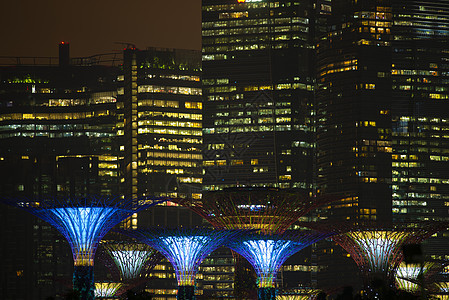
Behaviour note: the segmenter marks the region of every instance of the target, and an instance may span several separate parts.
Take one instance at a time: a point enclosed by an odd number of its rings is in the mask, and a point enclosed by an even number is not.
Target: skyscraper
[[[448,89],[447,73],[448,68],[447,35],[448,26],[447,1],[396,1],[367,0],[363,1],[332,1],[332,12],[328,19],[328,31],[317,45],[317,169],[319,193],[339,192],[343,194],[342,200],[328,211],[328,216],[343,219],[389,222],[400,219],[409,221],[447,218],[448,179],[447,159],[448,143],[446,131],[448,127],[447,99]],[[436,258],[448,258],[442,251],[443,243],[431,239],[428,245],[439,244],[439,250],[429,246],[428,253]],[[335,278],[329,273],[328,283],[335,284]],[[337,269],[345,268],[342,263]]]
[[[201,64],[199,52],[191,50],[159,49],[138,50],[134,49],[125,49],[124,56],[123,75],[118,77],[123,84],[119,89],[119,98],[122,104],[123,113],[118,123],[121,128],[118,135],[123,135],[124,141],[122,147],[124,162],[124,174],[125,190],[127,194],[143,196],[151,194],[156,196],[189,197],[200,198],[202,178],[201,162],[202,128],[202,113]]]
[[[293,2],[289,1],[247,1],[227,0],[215,1],[203,0],[202,9],[204,111],[204,137],[205,141],[204,162],[205,169],[204,190],[218,190],[229,187],[245,186],[250,187],[270,187],[312,189],[312,159],[314,151],[313,140],[313,52],[314,44],[313,35],[315,26],[312,1]]]
[[[203,185],[204,191],[216,191],[228,188],[243,187],[270,188],[288,188],[311,192],[313,188],[314,126],[314,34],[318,27],[314,12],[319,10],[313,1],[213,0],[202,0],[202,45],[204,113],[203,133],[204,137],[203,163],[205,171]],[[294,276],[282,278],[291,287],[311,283],[309,260],[302,256],[288,262],[285,270]],[[224,296],[224,291],[219,288],[224,285],[219,283],[220,278],[227,280],[226,288],[232,288],[228,279],[234,275],[233,265],[221,266],[217,274],[204,274],[204,280],[209,288],[203,292],[213,296]],[[240,278],[237,283],[241,288],[252,285],[241,282],[249,278]],[[244,293],[234,284],[238,296]],[[300,275],[290,270],[306,271]],[[298,279],[306,276],[306,282]]]

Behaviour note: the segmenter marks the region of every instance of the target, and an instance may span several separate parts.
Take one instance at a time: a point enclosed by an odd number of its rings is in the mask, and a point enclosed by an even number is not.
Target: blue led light
[[[48,199],[41,201],[37,201],[33,200],[25,201],[17,199],[9,199],[5,202],[9,204],[20,208],[26,210],[49,223],[57,229],[67,240],[71,247],[75,266],[92,266],[94,262],[94,255],[100,241],[107,232],[114,226],[134,213],[167,200],[156,198],[131,199],[121,198],[97,197],[92,196],[84,198],[58,199]]]
[[[281,255],[289,249],[287,248],[292,246],[293,242],[289,241],[279,240],[252,240],[243,242],[244,247],[246,247],[248,252],[251,256],[258,267],[265,272],[273,272],[277,270],[281,264],[285,261],[286,257]]]
[[[96,245],[102,237],[101,232],[103,229],[105,224],[108,220],[117,210],[109,207],[65,207],[50,209],[44,213],[53,217],[49,221],[53,225],[64,235],[71,245],[73,253],[74,259],[77,265],[82,265],[86,263],[84,260],[92,258],[95,250]]]
[[[199,266],[206,256],[219,247],[226,239],[230,238],[238,232],[236,231],[213,230],[207,229],[177,229],[157,228],[148,230],[124,231],[124,233],[136,238],[156,249],[169,260],[175,270],[178,286],[193,286]]]
[[[162,237],[158,240],[161,242],[160,246],[155,246],[161,253],[169,259],[175,269],[178,279],[179,285],[193,285],[194,278],[197,268],[203,259],[205,251],[209,252],[208,247],[212,239],[208,236],[170,236],[166,237]]]
[[[251,264],[256,272],[258,279],[258,284],[259,288],[274,288],[277,273],[286,259],[295,253],[315,242],[330,235],[330,234],[308,231],[287,232],[283,234],[272,234],[272,235],[248,233],[237,236],[234,241],[230,242],[230,247],[248,260]]]
[[[93,269],[95,253],[100,241],[107,232],[114,226],[134,213],[167,200],[168,199],[153,199],[149,198],[137,199],[98,197],[89,196],[84,198],[52,199],[46,199],[41,201],[31,200],[25,201],[18,199],[7,199],[3,201],[11,205],[24,209],[54,226],[67,240],[71,246],[74,262],[73,286],[75,290],[79,292],[82,299],[94,299],[94,294]]]
[[[278,271],[287,258],[306,246],[292,241],[279,239],[280,240],[266,239],[255,239],[243,241],[240,245],[233,244],[233,248],[250,262],[257,274],[260,288],[274,287],[274,282]]]

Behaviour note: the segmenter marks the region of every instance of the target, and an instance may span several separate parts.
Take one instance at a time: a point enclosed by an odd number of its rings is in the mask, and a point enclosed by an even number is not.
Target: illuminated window
[[[192,109],[202,109],[202,103],[200,102],[185,102],[185,108]]]
[[[243,165],[243,163],[244,165],[243,160],[232,160],[231,163],[231,165]]]

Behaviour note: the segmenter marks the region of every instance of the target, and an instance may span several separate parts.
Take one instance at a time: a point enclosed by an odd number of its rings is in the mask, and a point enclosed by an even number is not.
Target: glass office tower
[[[313,190],[314,126],[314,36],[317,26],[315,12],[320,10],[312,1],[230,0],[202,0],[202,45],[204,117],[203,129],[204,141],[203,161],[204,169],[203,190],[216,191],[228,188],[243,187],[296,189],[308,192]],[[233,277],[234,265],[220,266],[216,271],[203,274],[204,295],[245,297],[245,289],[252,285],[247,278],[242,278],[232,284],[229,279]],[[280,286],[296,287],[300,284],[311,284],[310,259],[306,264],[304,255],[286,263]],[[225,261],[227,249],[217,256],[216,261]],[[306,272],[290,272],[298,269]]]
[[[448,9],[449,3],[445,1],[410,1],[382,0],[346,1],[333,1],[328,21],[328,32],[320,39],[317,49],[317,173],[319,193],[343,193],[344,197],[327,212],[328,216],[343,219],[388,222],[399,220],[409,221],[447,218],[448,180],[449,174],[447,166],[448,139],[448,101],[448,53],[447,49]],[[438,239],[431,239],[427,244],[427,253],[434,258],[448,259],[443,250],[447,246]],[[326,284],[337,284],[330,271]],[[344,256],[334,247],[335,252],[328,257],[331,262],[333,256]],[[336,269],[340,271],[350,264],[341,263]]]
[[[122,147],[124,162],[125,190],[127,194],[143,196],[148,195],[178,197],[193,197],[199,199],[202,180],[201,160],[202,130],[202,114],[201,63],[199,51],[187,50],[151,49],[145,50],[127,49],[124,53],[123,75],[118,78],[122,81],[123,86],[119,88],[119,98],[122,103],[123,113],[121,117],[119,135],[123,135],[124,141]]]
[[[202,11],[204,111],[204,137],[205,141],[204,162],[205,171],[204,190],[218,190],[229,187],[269,187],[292,188],[311,190],[312,184],[312,156],[314,152],[313,135],[313,86],[314,17],[312,1],[248,1],[226,0],[214,1],[203,0]]]

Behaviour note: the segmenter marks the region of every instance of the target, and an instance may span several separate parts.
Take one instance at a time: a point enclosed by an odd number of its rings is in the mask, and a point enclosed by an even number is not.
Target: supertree
[[[176,199],[170,200],[189,208],[199,214],[209,222],[216,228],[223,229],[258,229],[264,233],[280,233],[284,231],[301,217],[313,209],[334,200],[334,196],[322,197],[311,197],[305,194],[295,190],[291,190],[270,188],[234,188],[221,191],[216,191],[205,193],[202,200],[186,199]]]
[[[130,199],[119,197],[106,197],[108,196],[97,197],[91,196],[83,198],[76,198],[33,200],[8,199],[3,201],[9,204],[21,208],[31,213],[47,222],[56,228],[67,240],[71,246],[74,262],[73,285],[74,290],[80,294],[80,299],[94,299],[94,274],[93,270],[95,253],[100,241],[107,232],[113,227],[133,214],[141,210],[166,200],[148,198],[142,199]]]
[[[286,259],[297,252],[318,241],[331,235],[330,233],[307,230],[300,230],[290,231],[290,230],[280,234],[262,234],[255,232],[247,232],[240,234],[226,244],[232,249],[240,254],[250,262],[257,274],[258,288],[258,299],[276,299],[276,286],[275,282],[277,273]]]
[[[145,275],[141,273],[151,270],[162,258],[161,254],[146,244],[121,240],[123,241],[102,241],[101,246],[107,253],[114,262],[120,273],[121,280],[127,282]]]
[[[231,188],[220,191],[213,191],[204,193],[201,201],[190,199],[173,199],[173,201],[194,211],[203,217],[216,228],[221,229],[257,229],[266,234],[277,233],[281,233],[287,229],[294,223],[313,209],[337,199],[333,194],[325,197],[311,197],[304,193],[297,190],[293,190],[270,188]],[[246,260],[242,259],[237,253],[233,253],[235,268],[235,292],[237,296],[250,297],[255,287],[255,277],[251,272],[251,267]]]
[[[435,291],[432,293],[431,294],[435,299],[448,300],[449,300],[449,281],[443,281],[435,283]]]
[[[96,298],[105,299],[119,299],[117,298],[119,290],[122,288],[122,283],[118,282],[95,282],[95,291],[94,293]]]
[[[373,222],[365,222],[356,224],[343,222],[339,223],[335,222],[327,225],[332,227],[338,234],[331,238],[349,253],[361,271],[363,276],[366,293],[376,298],[376,292],[373,288],[373,283],[379,285],[380,282],[389,289],[395,289],[395,274],[403,258],[402,245],[409,244],[419,243],[446,226],[435,222],[398,223],[392,224],[380,224]]]
[[[395,275],[396,285],[398,289],[403,290],[409,292],[416,292],[419,288],[419,279],[420,281],[419,275],[423,276],[425,272],[428,268],[419,264],[407,264],[402,262],[397,269]]]
[[[396,284],[397,288],[408,292],[417,294],[418,293],[427,290],[438,282],[440,273],[442,272],[447,265],[446,261],[431,260],[433,261],[424,261],[421,263],[408,263],[402,262],[397,269],[395,276]]]
[[[177,299],[187,299],[185,300],[195,299],[194,293],[195,287],[195,277],[198,271],[199,266],[206,256],[219,247],[223,242],[228,240],[237,234],[237,231],[221,230],[214,230],[203,228],[178,229],[162,228],[153,228],[145,230],[123,231],[125,233],[151,246],[163,254],[170,262],[174,268],[178,284],[178,290]]]

